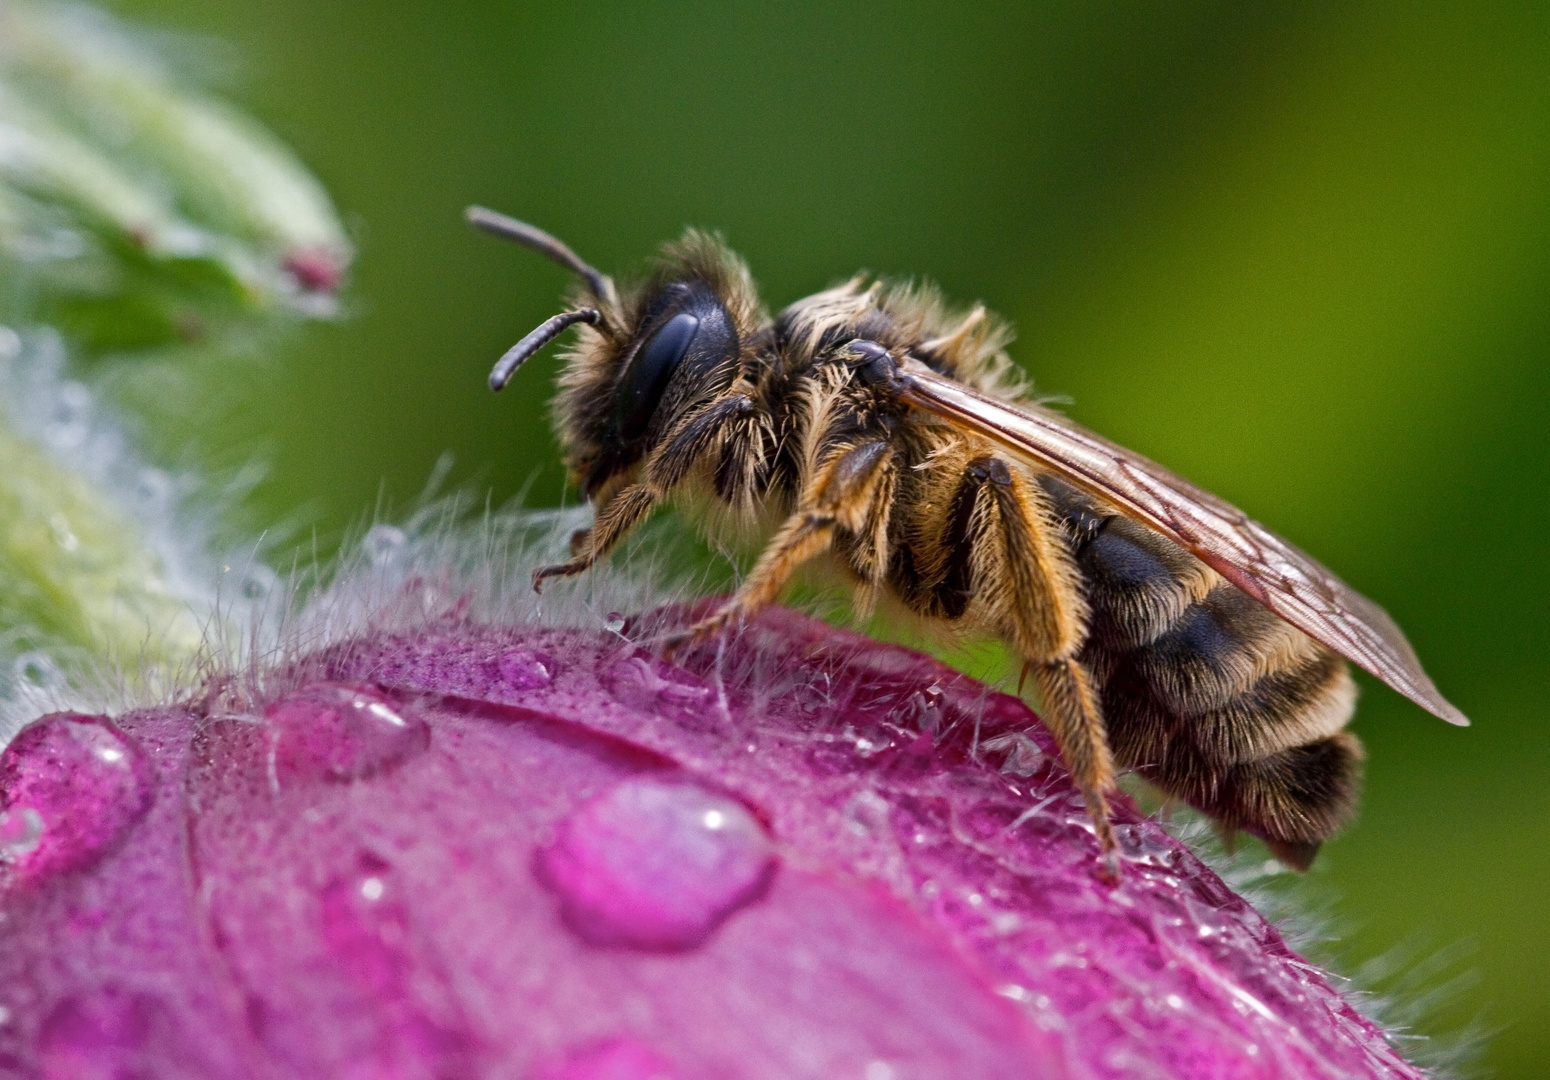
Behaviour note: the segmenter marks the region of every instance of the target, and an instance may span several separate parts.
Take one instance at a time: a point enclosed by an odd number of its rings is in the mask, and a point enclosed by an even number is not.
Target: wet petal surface
[[[299,661],[286,684],[239,716],[152,710],[118,718],[48,717],[6,751],[0,837],[12,875],[25,871],[43,886],[0,892],[0,1065],[26,1075],[217,1077],[305,1076],[610,1080],[811,1077],[1031,1080],[1064,1077],[1420,1078],[1252,908],[1184,848],[1122,799],[1115,810],[1126,872],[1118,888],[1098,881],[1092,829],[1045,733],[1025,707],[925,658],[773,610],[735,637],[667,663],[627,637],[655,632],[638,620],[596,632],[435,626],[418,634],[358,639]],[[79,776],[113,775],[67,860],[29,862],[48,844],[51,815],[81,799]],[[133,767],[102,759],[121,745]]]

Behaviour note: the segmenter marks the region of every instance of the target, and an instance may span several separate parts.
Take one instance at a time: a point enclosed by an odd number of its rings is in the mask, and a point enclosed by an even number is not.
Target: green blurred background
[[[420,490],[444,450],[457,456],[450,480],[508,498],[532,478],[531,502],[558,503],[563,483],[544,415],[554,357],[542,356],[498,399],[482,383],[492,359],[555,308],[565,274],[531,254],[469,233],[459,219],[464,204],[480,201],[542,224],[607,271],[628,270],[688,223],[720,229],[749,259],[773,308],[858,269],[933,277],[960,300],[982,299],[1017,323],[1016,355],[1045,391],[1073,397],[1072,415],[1224,495],[1320,557],[1397,616],[1442,689],[1476,721],[1453,730],[1367,679],[1357,728],[1372,754],[1361,823],[1329,847],[1306,888],[1331,897],[1339,964],[1463,944],[1475,981],[1433,1009],[1422,1030],[1441,1033],[1475,1022],[1497,1032],[1483,1058],[1504,1079],[1550,1073],[1550,741],[1545,740],[1550,458],[1543,420],[1550,368],[1550,5],[993,3],[983,5],[508,3],[413,4],[402,0],[119,0],[117,13],[230,44],[201,54],[231,76],[226,91],[276,130],[326,182],[354,227],[361,251],[343,322],[302,332],[282,359],[252,362],[164,439],[163,449],[234,470],[257,458],[270,466],[247,509],[328,546],[380,498],[402,507]]]

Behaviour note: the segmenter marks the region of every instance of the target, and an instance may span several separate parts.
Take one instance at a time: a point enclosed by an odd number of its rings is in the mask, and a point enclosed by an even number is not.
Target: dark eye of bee
[[[676,374],[683,372],[689,377],[703,376],[728,364],[738,353],[738,337],[730,316],[712,289],[701,280],[674,284],[662,292],[645,320],[646,325],[658,324],[634,353],[616,385],[613,403],[613,431],[617,446],[627,451],[643,439]]]
[[[672,376],[687,353],[700,327],[700,319],[693,313],[681,312],[670,319],[639,349],[622,378],[615,396],[615,423],[620,436],[626,442],[633,442],[643,434]]]

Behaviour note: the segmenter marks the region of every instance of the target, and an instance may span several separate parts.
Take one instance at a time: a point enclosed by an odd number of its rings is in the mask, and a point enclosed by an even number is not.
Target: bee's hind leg
[[[1103,861],[1103,877],[1118,879],[1117,847],[1105,794],[1114,786],[1114,767],[1096,687],[1077,654],[1085,638],[1087,611],[1081,595],[1079,574],[1061,540],[1061,530],[1045,504],[1043,491],[998,459],[978,463],[991,481],[982,485],[975,513],[977,527],[965,539],[973,565],[974,591],[981,598],[989,621],[1021,652],[1040,692],[1045,722],[1083,799],[1093,824]]]
[[[1114,786],[1113,764],[1094,687],[1082,664],[1073,658],[1063,658],[1034,665],[1034,672],[1044,706],[1044,719],[1077,786],[1081,790],[1089,817],[1093,823],[1103,861],[1104,876],[1110,880],[1118,880],[1117,845],[1110,820],[1106,791]]]

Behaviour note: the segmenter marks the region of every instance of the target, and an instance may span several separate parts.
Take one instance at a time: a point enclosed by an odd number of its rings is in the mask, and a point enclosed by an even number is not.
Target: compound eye
[[[620,381],[615,397],[615,427],[625,444],[633,442],[643,435],[673,375],[687,353],[700,326],[700,318],[686,312],[672,317],[639,349]]]

